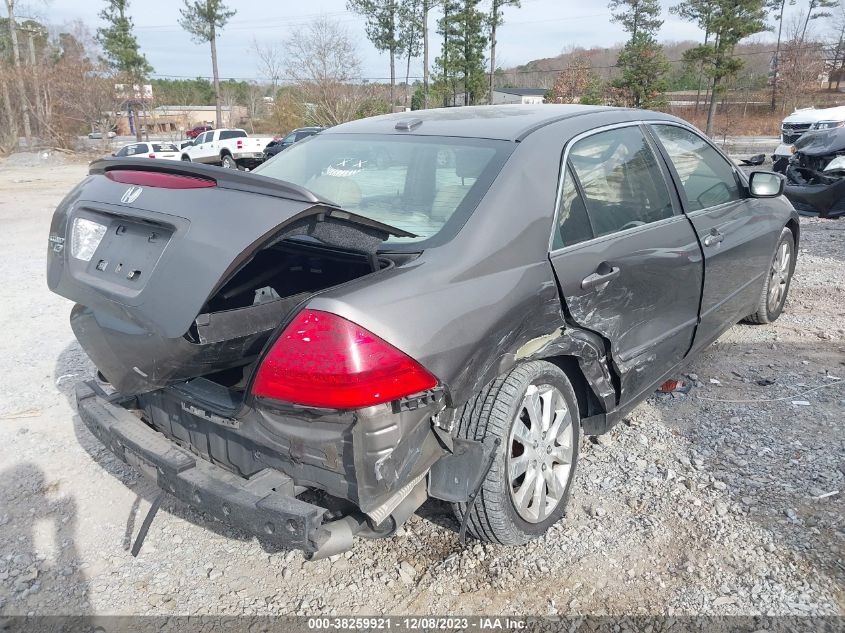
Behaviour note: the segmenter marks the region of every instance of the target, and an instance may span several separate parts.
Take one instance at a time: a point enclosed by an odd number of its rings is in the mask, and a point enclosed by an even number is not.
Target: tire
[[[775,321],[783,311],[796,262],[795,251],[795,241],[792,231],[785,227],[781,233],[768,271],[762,291],[757,303],[756,311],[747,317],[744,321],[754,324],[766,324]],[[784,253],[787,259],[783,261]],[[773,285],[777,283],[777,290]]]
[[[238,169],[237,163],[233,157],[228,154],[224,154],[221,158],[221,165],[223,168],[234,169]]]
[[[191,159],[188,155],[184,154],[183,154],[181,158],[182,161],[191,162]]]
[[[556,366],[546,361],[532,361],[516,367],[480,391],[463,407],[457,430],[458,437],[483,441],[489,448],[496,437],[501,440],[496,455],[468,517],[467,526],[469,534],[483,541],[508,545],[521,545],[542,535],[564,515],[577,463],[580,434],[580,416],[575,392],[566,374]],[[539,440],[540,447],[526,448],[531,438],[537,439],[530,425],[522,421],[528,418],[525,404],[537,395],[545,410],[561,412],[560,431],[557,438]],[[457,503],[452,506],[458,521],[462,521],[467,509],[467,503]],[[518,473],[523,465],[527,468],[522,475],[514,479],[508,476],[510,466]],[[535,472],[543,482],[538,487],[529,482]],[[553,415],[545,425],[541,423],[538,429],[547,428],[559,419]],[[527,507],[518,508],[518,500],[531,496]],[[546,504],[541,503],[543,496],[534,494],[541,486],[546,495]]]

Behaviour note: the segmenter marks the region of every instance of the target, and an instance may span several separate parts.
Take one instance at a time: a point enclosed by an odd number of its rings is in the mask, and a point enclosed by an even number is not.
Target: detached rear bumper
[[[309,553],[315,552],[327,535],[320,529],[326,509],[295,499],[292,479],[277,471],[266,469],[246,480],[191,454],[148,426],[132,413],[108,400],[94,383],[77,384],[76,395],[79,415],[88,427],[118,458],[134,467],[157,484],[162,490],[229,525],[254,534],[285,549],[299,549]]]

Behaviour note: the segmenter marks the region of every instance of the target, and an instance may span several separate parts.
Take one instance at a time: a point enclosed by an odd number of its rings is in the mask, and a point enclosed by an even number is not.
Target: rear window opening
[[[222,351],[235,347],[243,352],[243,365],[204,375],[206,379],[235,390],[243,390],[254,362],[270,335],[295,308],[315,293],[393,266],[393,262],[387,258],[326,245],[311,238],[289,238],[277,241],[259,251],[210,298],[186,335],[187,339],[193,343]]]

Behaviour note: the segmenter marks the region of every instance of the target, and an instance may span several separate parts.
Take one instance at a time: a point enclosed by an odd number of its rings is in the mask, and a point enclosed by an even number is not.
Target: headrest
[[[478,178],[486,167],[490,159],[490,151],[476,148],[461,148],[455,150],[455,167],[457,176],[463,178]]]

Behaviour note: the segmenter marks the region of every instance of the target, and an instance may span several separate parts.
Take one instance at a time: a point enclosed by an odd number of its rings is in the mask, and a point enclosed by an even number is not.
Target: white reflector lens
[[[106,226],[90,220],[82,218],[75,218],[73,222],[71,236],[71,255],[74,257],[83,261],[90,261],[97,247],[101,241],[107,229]]]

